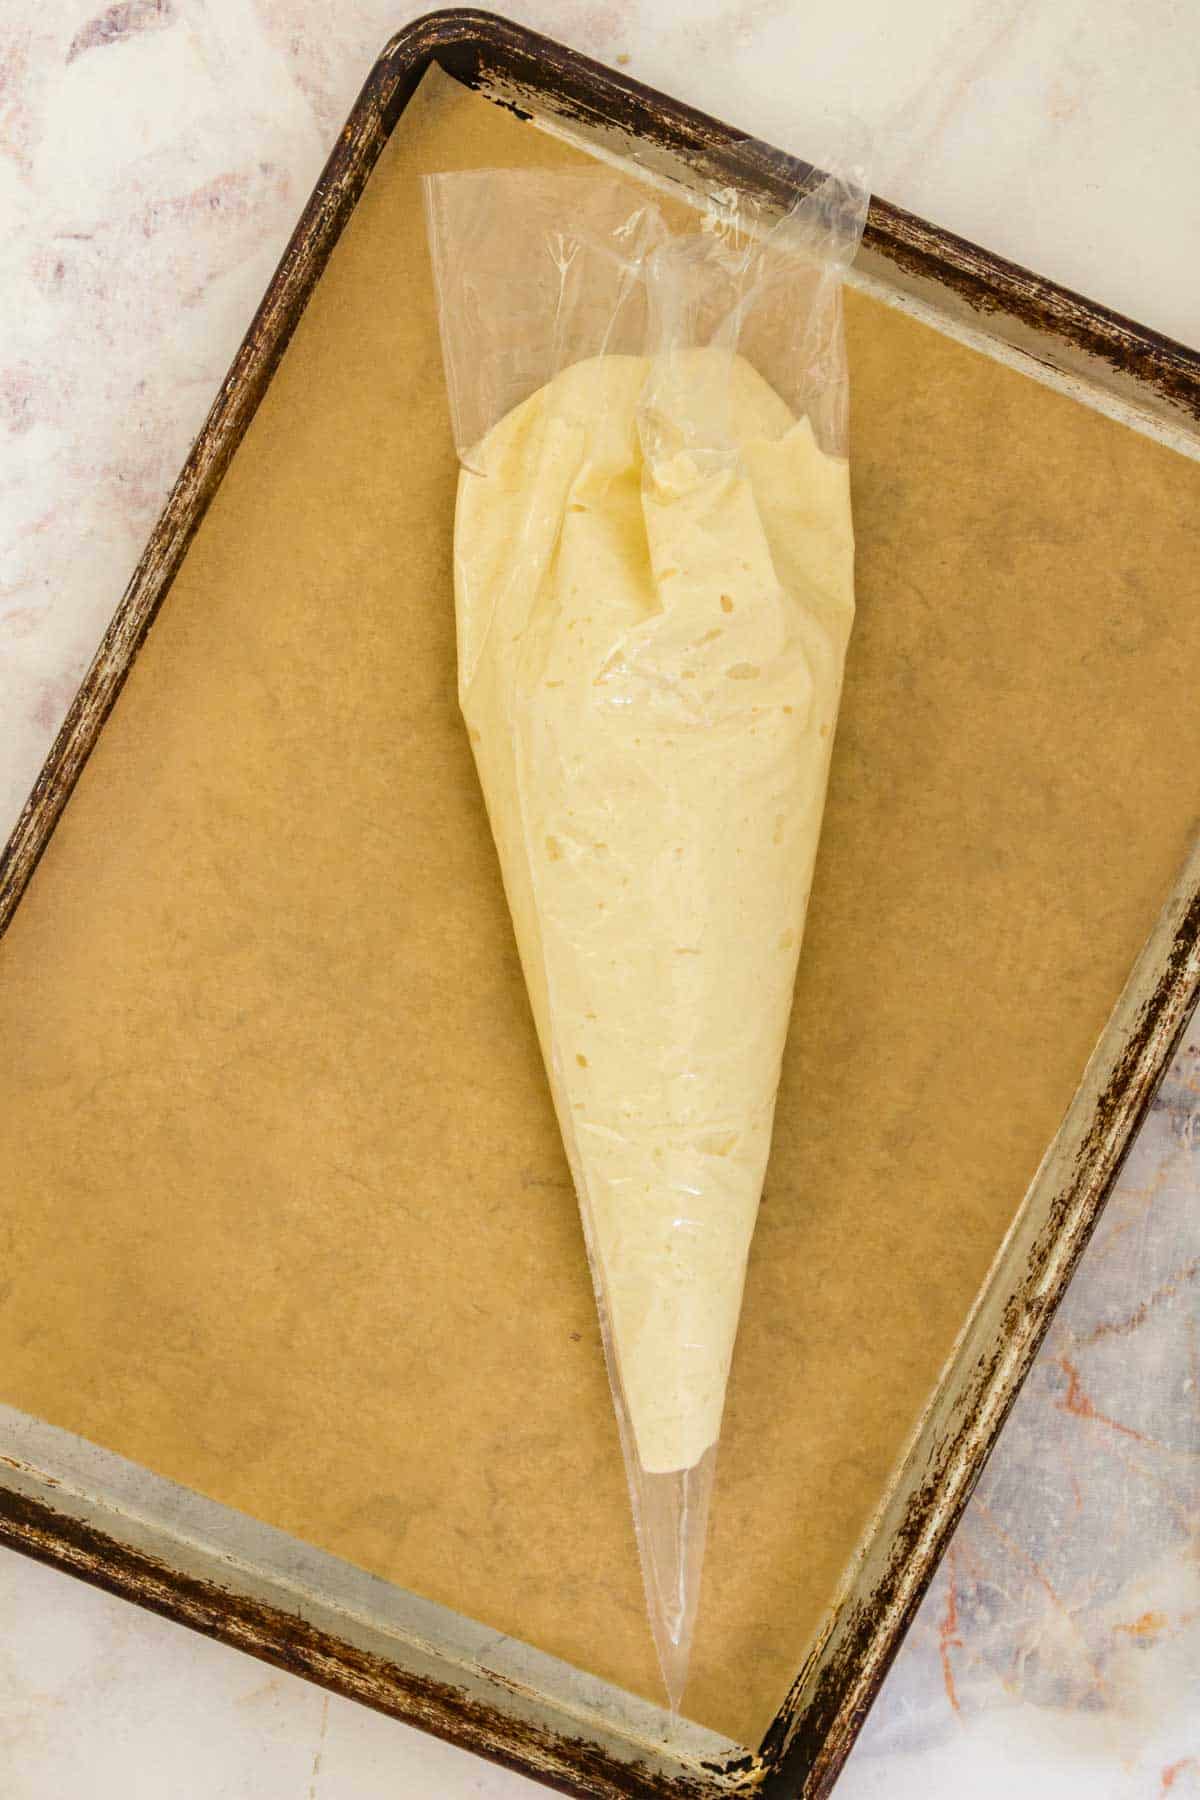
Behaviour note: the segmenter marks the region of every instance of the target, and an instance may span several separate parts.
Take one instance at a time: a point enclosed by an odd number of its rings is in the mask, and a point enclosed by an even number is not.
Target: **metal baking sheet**
[[[841,1044],[848,1091],[863,1068],[877,1072],[869,1100],[892,1134],[897,1171],[928,1155],[930,1194],[944,1203],[960,1169],[963,1193],[953,1196],[963,1228],[938,1237],[952,1304],[939,1303],[953,1327],[964,1326],[941,1381],[935,1384],[938,1336],[922,1313],[937,1313],[913,1288],[893,1312],[894,1342],[914,1345],[913,1366],[900,1372],[903,1430],[919,1422],[889,1487],[884,1463],[855,1469],[854,1443],[794,1507],[773,1503],[769,1520],[756,1509],[800,1449],[798,1419],[815,1431],[821,1422],[805,1391],[805,1367],[824,1352],[788,1322],[799,1308],[806,1318],[841,1320],[834,1348],[847,1364],[858,1354],[869,1393],[873,1351],[853,1329],[856,1308],[870,1312],[868,1252],[855,1290],[855,1271],[839,1251],[857,1189],[876,1196],[877,1209],[890,1189],[886,1168],[856,1171],[845,1164],[846,1151],[882,1152],[863,1121],[862,1145],[842,1141],[842,1214],[831,1204],[825,1276],[840,1269],[840,1310],[824,1316],[817,1282],[801,1307],[798,1274],[788,1275],[787,1209],[802,1167],[800,1143],[821,1117],[837,1117],[836,1083],[826,1081],[829,1044],[806,1043],[802,1029],[789,1048],[780,1145],[769,1182],[743,1376],[732,1403],[724,1500],[718,1504],[710,1617],[740,1621],[741,1636],[713,1646],[699,1725],[672,1732],[653,1705],[620,1693],[612,1680],[643,1686],[647,1678],[629,1652],[637,1627],[636,1573],[612,1548],[625,1524],[618,1469],[595,1480],[611,1516],[597,1541],[607,1546],[618,1602],[602,1649],[566,1612],[597,1624],[588,1607],[547,1586],[541,1614],[526,1607],[537,1650],[515,1640],[501,1589],[480,1601],[486,1625],[472,1625],[457,1592],[453,1609],[398,1591],[386,1523],[355,1534],[303,1504],[304,1471],[259,1493],[218,1448],[204,1461],[204,1429],[213,1429],[203,1393],[158,1381],[177,1435],[156,1437],[154,1408],[107,1412],[79,1372],[89,1358],[109,1372],[124,1323],[111,1320],[101,1336],[88,1306],[104,1298],[111,1267],[100,1248],[86,1267],[88,1302],[74,1309],[71,1267],[62,1266],[58,1316],[39,1368],[62,1373],[62,1393],[11,1358],[9,1396],[22,1406],[6,1418],[7,1469],[0,1506],[4,1539],[397,1714],[582,1794],[821,1793],[832,1780],[991,1445],[1193,1001],[1197,980],[1197,877],[1193,864],[1168,895],[1170,863],[1183,851],[1186,802],[1157,822],[1148,811],[1150,746],[1146,766],[1121,785],[1095,788],[1094,803],[1111,815],[1082,822],[1092,894],[1078,884],[1086,870],[1060,871],[1046,861],[1039,868],[1050,987],[1040,1050],[1066,1036],[1083,1078],[1061,1126],[1033,1055],[1027,1089],[1014,1086],[1002,1045],[1003,1129],[1023,1132],[1029,1175],[1046,1150],[1018,1214],[1021,1182],[981,1203],[972,1184],[1000,1115],[972,1117],[968,1106],[933,1155],[928,1132],[895,1136],[920,1081],[946,1080],[947,1028],[967,1033],[961,986],[941,1029],[917,1030],[898,970],[889,978],[897,928],[919,931],[922,920],[899,918],[900,889],[865,882],[855,809],[881,760],[872,748],[895,739],[921,749],[912,706],[936,710],[937,696],[919,685],[920,665],[946,653],[936,606],[973,577],[972,541],[996,526],[995,494],[964,497],[947,474],[938,418],[979,419],[974,430],[1031,431],[1037,454],[1058,470],[1050,501],[1037,514],[999,520],[1004,532],[987,542],[1014,563],[1011,592],[1001,585],[991,598],[1020,603],[1034,631],[1037,558],[1061,580],[1090,534],[1092,556],[1122,549],[1079,468],[1093,457],[1120,470],[1121,506],[1135,493],[1146,518],[1161,518],[1162,547],[1126,570],[1131,586],[1127,609],[1101,621],[1107,659],[1066,696],[1066,729],[1045,745],[1062,762],[1070,752],[1070,708],[1079,710],[1077,755],[1093,754],[1096,707],[1125,695],[1134,713],[1151,692],[1167,706],[1194,664],[1190,638],[1157,643],[1147,623],[1167,618],[1165,588],[1175,578],[1181,618],[1194,614],[1181,564],[1173,575],[1169,552],[1189,500],[1195,502],[1194,419],[1200,406],[1198,360],[1187,353],[885,206],[874,205],[850,330],[857,397],[868,415],[855,449],[863,599],[855,690],[864,704],[846,714],[800,1006],[828,1018],[838,1004],[872,1046]],[[658,182],[692,184],[718,175],[785,205],[798,170],[789,160],[516,28],[475,15],[443,14],[403,32],[380,59],[271,287],[4,857],[0,913],[10,918],[140,649],[147,644],[128,695],[101,743],[6,945],[4,1042],[34,1015],[23,1006],[51,954],[77,958],[75,1038],[60,1018],[55,1043],[35,1032],[8,1116],[14,1143],[22,1131],[21,1100],[37,1093],[38,1058],[93,1055],[86,1020],[108,975],[96,975],[95,892],[71,888],[65,873],[75,858],[111,883],[119,878],[122,856],[134,887],[127,894],[155,895],[150,864],[136,859],[151,841],[130,828],[110,855],[100,856],[95,796],[145,792],[130,722],[147,703],[176,720],[199,691],[188,684],[183,645],[209,658],[212,702],[238,689],[238,586],[219,565],[237,513],[261,511],[262,489],[248,483],[252,463],[296,474],[280,434],[324,390],[319,336],[338,296],[324,283],[269,403],[254,417],[319,277],[352,212],[353,230],[328,279],[345,281],[352,244],[381,229],[388,161],[366,194],[376,211],[355,208],[382,150],[434,59],[459,80],[520,113],[534,113],[543,134],[633,161]],[[943,741],[979,781],[974,801],[985,810],[974,838],[951,807],[934,827],[960,848],[973,843],[978,862],[965,874],[952,858],[947,877],[961,883],[960,933],[945,951],[978,985],[979,1020],[1001,1003],[1005,977],[1029,981],[1030,940],[1006,929],[997,856],[1022,856],[1022,824],[1051,844],[1038,809],[1090,792],[1078,769],[1064,770],[1065,789],[1048,782],[1024,809],[1006,813],[1004,783],[987,775],[988,759],[968,728],[942,715]],[[903,491],[910,531],[925,494],[948,566],[924,591],[904,591],[890,614],[882,604],[900,569],[916,573],[921,557],[878,525]],[[738,1693],[731,1671],[740,1660],[760,1665],[768,1680],[790,1655],[804,1659],[793,1689],[756,1749],[742,1722],[762,1703]],[[108,915],[104,969],[127,973],[131,932],[163,951],[162,922],[120,911]],[[316,1317],[314,1331],[335,1346],[350,1343],[346,1294],[369,1287],[362,1255],[330,1267],[339,1324]],[[203,1354],[193,1363],[207,1389],[238,1372],[236,1330],[200,1332]],[[561,1221],[549,1135],[538,1139],[527,1193]],[[121,1262],[138,1267],[138,1217],[147,1207],[134,1179],[128,1216],[108,1213]],[[855,932],[856,992],[823,989],[836,968],[837,934]],[[43,1243],[61,1241],[62,1206],[78,1199],[69,1162],[59,1191],[48,1193]],[[1055,937],[1057,879],[1075,907],[1090,900],[1095,912],[1064,940]],[[530,1486],[547,1493],[550,1511],[564,1492],[549,1463],[525,1448]],[[264,738],[268,785],[303,786],[304,760],[269,768],[280,740]],[[201,533],[193,559],[186,552],[241,440],[255,420],[245,454]],[[878,1045],[907,1033],[909,1060],[893,1058],[898,1086],[879,1079]],[[610,1657],[606,1682],[543,1654],[550,1637],[582,1664]],[[1106,868],[1106,849],[1139,841],[1144,854],[1118,881]],[[246,856],[235,903],[272,912]],[[427,1537],[424,1571],[415,1564],[411,1586],[442,1583],[436,1534]],[[338,1478],[337,1444],[314,1444],[309,1458],[325,1485]],[[768,1614],[776,1642],[745,1655],[746,1622]],[[726,1542],[758,1543],[757,1568],[721,1554],[721,1508]],[[1112,1016],[1103,1025],[1105,981],[1115,1000],[1139,939],[1151,932]],[[992,1250],[1012,1227],[977,1306],[963,1319]],[[853,1506],[839,1509],[837,1489],[876,1513],[864,1537]],[[388,519],[354,525],[369,546],[386,540]],[[850,1408],[862,1444],[876,1432],[878,1456],[888,1435]],[[147,631],[174,578],[184,569],[159,631]],[[369,514],[385,471],[356,493]],[[902,435],[913,410],[924,407],[925,434]],[[990,462],[986,443],[956,460],[982,468]],[[141,1296],[149,1316],[164,1316],[162,1291]],[[971,667],[987,670],[992,646],[976,642]],[[519,1585],[520,1565],[498,1565],[498,1582]],[[201,1014],[212,989],[182,987]],[[1115,604],[1109,574],[1094,588],[1104,606]],[[500,1482],[514,1518],[520,1515],[516,1487]],[[1023,766],[1018,739],[1005,740],[1009,763]],[[308,966],[279,960],[284,984]],[[396,270],[412,250],[412,235],[394,248]],[[590,1305],[585,1282],[571,1290],[570,1304]],[[902,467],[887,444],[899,434],[907,450]],[[203,810],[189,814],[201,839],[209,830]],[[174,795],[183,814],[196,798],[186,787]],[[195,1016],[196,1046],[212,1021]],[[354,894],[355,861],[349,863],[345,898]],[[27,1417],[41,1410],[56,1424],[38,1426]],[[264,608],[251,609],[260,629],[270,628]],[[210,720],[210,741],[221,733],[220,710]],[[937,988],[939,959],[931,952],[930,981]],[[1074,1006],[1070,953],[1079,959]],[[162,1480],[164,1472],[186,1475],[184,1486]],[[776,1387],[781,1361],[795,1370]],[[969,1049],[978,1063],[986,1032]]]

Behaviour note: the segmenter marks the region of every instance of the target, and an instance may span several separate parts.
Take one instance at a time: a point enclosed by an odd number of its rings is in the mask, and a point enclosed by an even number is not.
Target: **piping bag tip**
[[[637,1535],[649,1618],[671,1714],[678,1717],[686,1684],[699,1595],[709,1506],[717,1453],[715,1444],[690,1468],[664,1473],[649,1473],[635,1457],[629,1460]]]

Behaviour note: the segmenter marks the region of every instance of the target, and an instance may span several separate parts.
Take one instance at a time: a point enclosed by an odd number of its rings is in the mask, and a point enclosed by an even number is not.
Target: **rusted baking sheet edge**
[[[1021,328],[1012,338],[1036,357],[1039,340],[1078,351],[1077,369],[1099,362],[1191,424],[1200,423],[1200,353],[879,198],[872,198],[863,243],[866,262],[880,257],[920,289],[937,293],[945,306],[955,299],[984,319],[1006,318]],[[435,60],[468,85],[528,86],[531,99],[561,120],[607,136],[623,131],[633,145],[656,144],[685,159],[696,173],[727,182],[737,175],[784,207],[812,177],[814,167],[673,99],[490,14],[465,12],[437,15],[429,22],[445,21]]]
[[[753,1790],[760,1766],[745,1748],[639,1699],[229,1509],[183,1489],[77,1438],[0,1405],[0,1542],[249,1654],[529,1776],[561,1792],[594,1800],[711,1800]]]

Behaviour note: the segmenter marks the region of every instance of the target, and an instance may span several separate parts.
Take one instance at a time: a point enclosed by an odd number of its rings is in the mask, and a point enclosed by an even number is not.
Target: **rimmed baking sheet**
[[[640,1695],[658,1694],[582,1244],[474,773],[455,705],[449,547],[455,482],[417,184],[426,169],[569,161],[581,152],[433,72],[392,135],[130,675],[0,949],[0,1135],[11,1235],[0,1334],[4,1400],[187,1487]],[[1197,807],[1178,769],[1200,767],[1200,587],[1194,462],[869,295],[848,295],[859,610],[765,1198],[730,1392],[688,1714],[746,1745],[762,1737],[829,1610],[1187,850]]]

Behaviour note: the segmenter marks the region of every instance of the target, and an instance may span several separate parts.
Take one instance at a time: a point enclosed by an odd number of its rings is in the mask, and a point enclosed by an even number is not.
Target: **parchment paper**
[[[455,476],[418,190],[425,169],[570,160],[572,153],[489,103],[431,77],[398,127],[187,561],[0,952],[0,1166],[3,1176],[0,1390],[5,1400],[628,1687],[658,1695],[619,1456],[576,1212],[528,1012],[488,828],[455,698],[450,546]],[[849,296],[859,607],[770,1169],[735,1359],[688,1710],[704,1723],[754,1741],[797,1667],[1184,853],[1198,791],[1177,772],[1200,767],[1198,467],[870,299]]]

